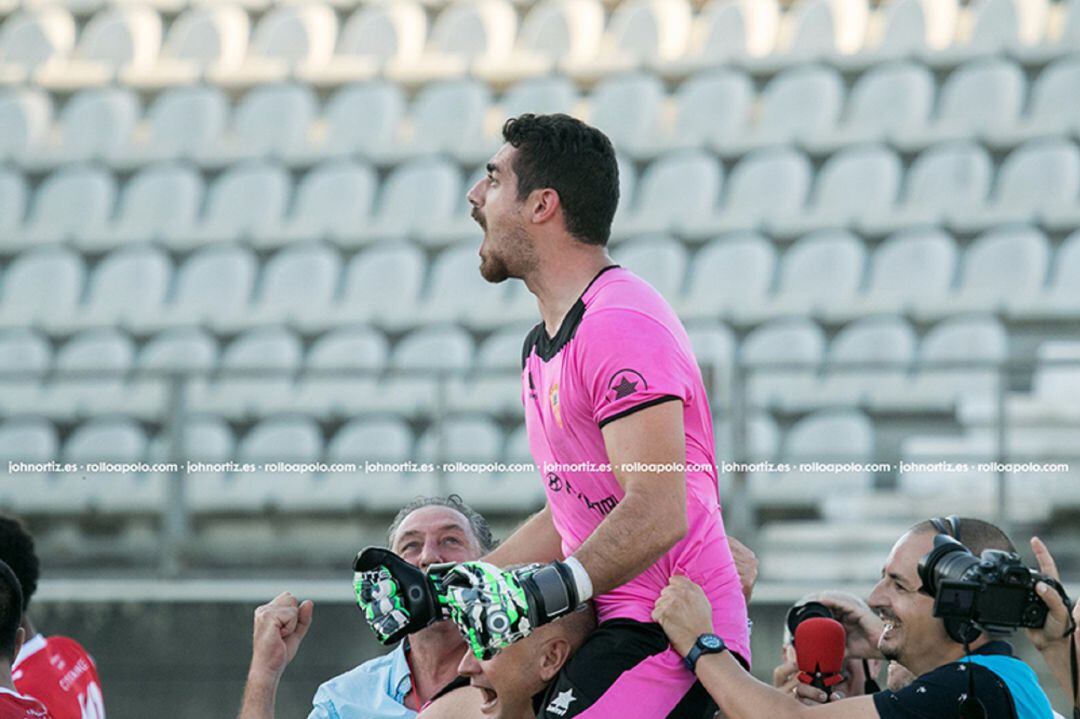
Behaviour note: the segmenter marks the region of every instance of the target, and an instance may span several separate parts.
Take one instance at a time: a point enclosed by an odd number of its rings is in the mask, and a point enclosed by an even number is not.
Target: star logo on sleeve
[[[559,693],[557,697],[549,704],[546,711],[551,714],[559,716],[564,716],[569,709],[569,705],[576,700],[576,696],[574,698],[572,688]]]
[[[631,369],[621,369],[612,376],[608,383],[609,396],[613,402],[624,398],[643,390],[648,390],[648,385],[643,376],[635,370]]]

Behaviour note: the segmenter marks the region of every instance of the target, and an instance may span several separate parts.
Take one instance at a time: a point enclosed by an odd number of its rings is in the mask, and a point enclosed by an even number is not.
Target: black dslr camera
[[[945,619],[949,636],[960,643],[973,641],[984,631],[993,634],[1005,634],[1019,627],[1041,628],[1045,623],[1049,609],[1035,591],[1036,582],[1042,581],[1055,588],[1064,597],[1064,589],[1057,581],[1024,566],[1017,554],[988,548],[979,558],[957,540],[944,534],[935,536],[933,549],[919,561],[918,573],[923,585],[920,591],[935,598],[934,615]]]

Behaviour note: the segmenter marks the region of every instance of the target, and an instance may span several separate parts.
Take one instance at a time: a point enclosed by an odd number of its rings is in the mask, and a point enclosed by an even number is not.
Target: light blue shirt
[[[392,652],[370,660],[322,684],[316,692],[312,702],[313,708],[307,719],[414,719],[418,713],[404,706],[405,699],[412,689],[412,682],[403,644],[399,644]]]

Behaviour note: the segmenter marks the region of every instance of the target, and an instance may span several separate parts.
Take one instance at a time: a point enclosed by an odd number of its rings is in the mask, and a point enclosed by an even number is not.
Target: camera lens
[[[934,540],[934,548],[919,562],[918,573],[923,585],[923,592],[932,596],[936,596],[941,582],[947,580],[961,580],[972,567],[979,565],[981,560],[970,552],[967,548],[956,540],[945,535],[938,535]]]

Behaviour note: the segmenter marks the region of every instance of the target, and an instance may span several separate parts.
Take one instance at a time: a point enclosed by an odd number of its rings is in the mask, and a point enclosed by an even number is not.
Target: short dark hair
[[[37,588],[40,572],[40,568],[33,538],[22,522],[15,517],[0,515],[0,560],[8,565],[20,582],[24,600],[24,604],[28,606]]]
[[[491,529],[486,519],[478,512],[465,503],[459,495],[451,494],[446,497],[422,497],[415,499],[404,506],[399,510],[388,529],[387,540],[388,545],[392,545],[394,536],[404,519],[413,512],[421,508],[431,506],[440,506],[450,508],[460,513],[468,520],[470,527],[482,551],[486,553],[494,549],[497,544],[493,537]]]
[[[618,165],[612,143],[603,132],[565,114],[540,115],[524,114],[506,121],[502,130],[504,140],[518,151],[512,166],[517,179],[517,197],[523,201],[534,189],[553,188],[559,195],[567,231],[582,242],[603,246],[607,244],[619,197]]]
[[[22,622],[24,607],[24,597],[20,583],[14,571],[4,562],[0,560],[0,658],[13,662],[16,654],[17,634]]]
[[[984,550],[991,549],[1000,550],[1012,553],[1017,553],[1016,547],[1005,532],[991,523],[975,518],[964,517],[959,519],[957,525],[959,537],[955,537],[975,555],[981,555]],[[932,532],[936,534],[938,531],[931,520],[925,520],[912,527],[911,531],[917,533]]]

